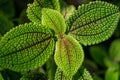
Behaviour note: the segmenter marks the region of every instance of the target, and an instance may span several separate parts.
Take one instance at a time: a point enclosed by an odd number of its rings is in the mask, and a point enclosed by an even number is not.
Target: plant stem
[[[47,74],[48,80],[54,80],[54,78],[56,70],[56,65],[54,59],[54,57],[52,55],[49,60],[46,62]]]

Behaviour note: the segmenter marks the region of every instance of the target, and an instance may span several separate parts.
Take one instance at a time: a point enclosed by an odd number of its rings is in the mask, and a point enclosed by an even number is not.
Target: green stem
[[[51,58],[46,62],[47,74],[48,80],[54,80],[54,78],[56,70],[56,65],[54,59],[54,57],[52,55]]]

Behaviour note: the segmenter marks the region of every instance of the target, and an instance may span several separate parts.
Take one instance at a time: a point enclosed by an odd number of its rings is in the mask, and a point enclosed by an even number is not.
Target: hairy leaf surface
[[[57,69],[55,75],[55,76],[54,80],[72,80],[72,77],[68,76],[67,78],[64,74],[63,71],[58,68]]]
[[[50,56],[52,53],[53,55],[54,45],[55,43],[52,37],[52,34],[50,30],[37,24],[31,23],[27,23],[29,24],[21,25],[11,30],[3,37],[0,43],[0,66],[2,67],[11,69],[17,71],[25,71],[39,67],[43,65]]]
[[[111,36],[115,29],[119,20],[120,13],[119,12],[119,8],[111,4],[105,2],[97,1],[96,2],[92,2],[88,4],[83,5],[78,8],[78,12],[77,10],[66,22],[68,26],[67,32],[71,32],[69,34],[73,36],[75,38],[81,43],[84,45],[91,45],[97,43],[99,43],[107,39]]]
[[[66,7],[62,8],[62,14],[66,20],[67,19],[75,12],[75,7],[76,6],[72,5],[67,6],[69,5],[65,6]]]
[[[90,74],[87,70],[86,68],[82,67],[78,70],[78,71],[73,78],[73,80],[93,80],[92,76]]]
[[[58,65],[58,68],[60,68],[66,76],[73,76],[77,71],[81,65],[83,61],[84,56],[82,47],[81,46],[72,36],[67,35],[63,35],[63,38],[59,39],[58,40],[56,44],[55,56],[54,56],[56,64]]]
[[[41,15],[42,13],[41,12],[42,8],[47,8],[54,9],[60,11],[60,7],[59,2],[58,0],[36,0],[32,3],[34,4],[29,4],[28,6],[27,13],[28,17],[32,22],[41,23]]]
[[[47,26],[54,30],[56,34],[64,34],[66,29],[66,25],[63,17],[58,11],[50,9],[45,9],[45,7],[42,11],[42,24]]]

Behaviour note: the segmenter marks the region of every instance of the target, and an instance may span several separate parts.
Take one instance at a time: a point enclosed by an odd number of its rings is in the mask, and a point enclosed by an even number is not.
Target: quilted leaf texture
[[[80,44],[71,36],[67,35],[63,35],[63,38],[59,39],[58,40],[56,43],[56,48],[54,57],[55,59],[55,61],[58,66],[58,68],[60,68],[63,72],[65,75],[70,77],[74,75],[77,71],[81,65],[83,61],[84,56],[83,52],[84,53],[82,48]]]
[[[86,68],[82,67],[78,70],[78,72],[72,77],[68,77],[70,76],[66,77],[63,72],[63,71],[58,68],[57,68],[55,76],[55,79],[53,80],[93,80],[92,76],[90,74],[87,70]]]
[[[60,11],[60,7],[59,2],[58,0],[36,0],[32,3],[34,4],[30,4],[28,5],[27,14],[28,17],[32,22],[41,23],[41,18],[42,14],[41,16],[42,13],[41,12],[42,8],[49,8],[54,9]]]
[[[55,31],[56,35],[60,34],[58,35],[63,34],[64,34],[66,30],[66,26],[65,21],[63,17],[59,12],[55,10],[49,9],[44,8],[42,11],[42,24],[49,27]]]
[[[54,80],[72,80],[72,77],[68,77],[70,76],[66,77],[63,72],[63,71],[58,68],[57,69],[55,75],[55,76]]]
[[[78,71],[73,78],[73,80],[93,80],[93,79],[88,70],[82,66]]]
[[[55,43],[53,37],[52,39],[52,34],[50,30],[50,29],[45,28],[40,25],[32,23],[28,23],[28,24],[21,25],[11,30],[3,37],[0,43],[0,66],[6,68],[16,71],[27,71],[33,69],[34,69],[43,65],[53,53],[54,49],[54,45]]]
[[[78,8],[78,10],[66,21],[67,25],[67,32],[79,41],[81,44],[86,45],[91,45],[102,42],[103,41],[107,39],[111,36],[115,29],[119,20],[120,15],[119,10],[119,8],[109,3],[98,1],[94,1],[96,2],[92,2],[88,4],[84,4]]]

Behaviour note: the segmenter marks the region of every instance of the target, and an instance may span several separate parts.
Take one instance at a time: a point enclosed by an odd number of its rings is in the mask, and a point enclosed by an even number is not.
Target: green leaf
[[[88,4],[84,4],[81,6],[79,8],[66,22],[68,27],[67,28],[67,32],[65,33],[68,33],[78,40],[81,44],[86,45],[91,45],[102,42],[103,41],[107,39],[111,36],[115,29],[119,20],[120,15],[119,8],[109,3],[100,1],[94,1],[96,2],[92,2]]]
[[[106,67],[111,68],[119,68],[119,66],[118,62],[113,61],[110,59],[106,57],[104,61],[104,62],[106,66]]]
[[[63,38],[58,39],[57,43],[56,44],[56,48],[54,57],[55,59],[56,65],[57,63],[58,68],[60,68],[66,76],[70,76],[70,77],[74,75],[77,71],[81,65],[83,61],[84,55],[83,49],[82,48],[80,44],[71,36],[67,35],[63,35]]]
[[[105,80],[119,80],[119,70],[112,69],[108,69],[105,75]]]
[[[12,28],[14,27],[14,24],[5,16],[1,13],[0,14],[0,34],[3,35]]]
[[[0,74],[0,80],[4,80],[1,73]]]
[[[93,80],[92,76],[90,74],[87,70],[86,68],[82,67],[78,70],[78,71],[73,78],[73,80]]]
[[[32,3],[34,4],[30,4],[28,5],[27,14],[28,17],[32,22],[41,23],[42,9],[43,8],[47,8],[54,9],[60,11],[60,9],[59,0],[36,0]]]
[[[47,26],[54,30],[57,35],[60,34],[58,35],[64,34],[66,29],[66,25],[63,17],[58,11],[50,9],[45,9],[45,7],[42,11],[42,24]]]
[[[73,77],[73,78],[69,76],[68,77],[64,75],[63,71],[58,68],[55,75],[55,79],[53,80],[93,80],[91,75],[90,74],[87,70],[86,68],[82,67],[78,70],[78,71]]]
[[[68,77],[64,75],[63,71],[58,68],[57,69],[55,75],[55,79],[53,80],[72,80],[72,77],[68,76]]]
[[[41,67],[48,59],[53,53],[54,49],[54,45],[55,43],[53,37],[52,39],[52,34],[50,30],[51,29],[46,28],[41,25],[32,23],[27,24],[18,26],[15,28],[11,30],[3,37],[0,43],[0,66],[2,67],[11,69],[17,71],[26,71],[37,68],[37,67]]]
[[[66,20],[67,18],[68,20],[69,16],[71,16],[75,11],[75,6],[74,5],[70,5],[68,6],[64,6],[66,7],[62,8],[62,14]]]
[[[107,52],[105,51],[104,47],[98,46],[94,46],[90,47],[90,53],[95,62],[101,66],[104,66],[104,60],[107,56]]]
[[[0,10],[3,11],[6,16],[10,18],[14,16],[15,14],[14,5],[13,0],[0,0]]]
[[[120,39],[117,39],[115,40],[111,43],[110,50],[109,49],[110,53],[110,58],[114,60],[114,61],[118,61],[119,63],[120,59]]]

